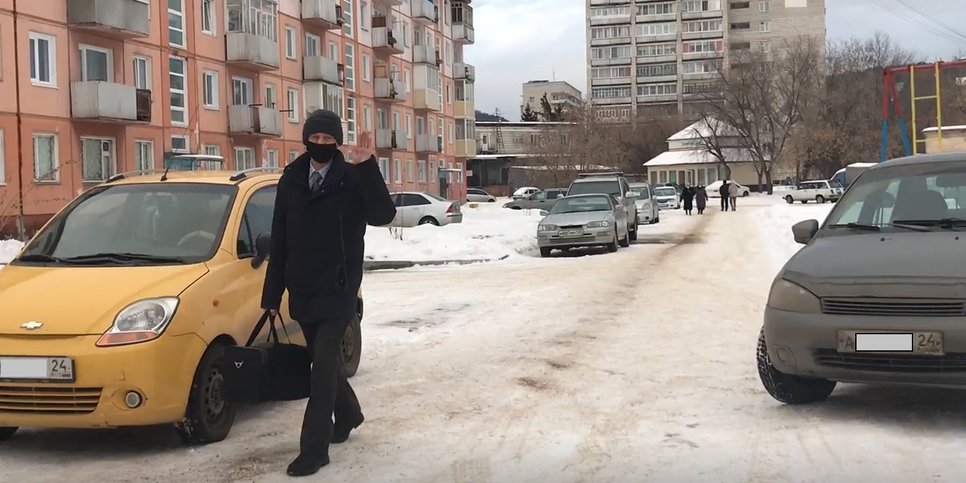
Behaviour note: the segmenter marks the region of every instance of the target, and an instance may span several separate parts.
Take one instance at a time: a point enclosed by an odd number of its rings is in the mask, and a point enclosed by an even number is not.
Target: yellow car
[[[233,425],[236,407],[223,399],[223,353],[226,346],[245,343],[261,313],[260,302],[279,171],[185,171],[125,178],[122,174],[84,192],[52,218],[0,274],[0,441],[8,439],[21,427],[74,428],[138,426],[173,423],[187,444],[201,444],[224,440]],[[354,376],[360,361],[362,302],[360,293],[357,320],[347,328],[342,353],[347,373]],[[297,324],[285,318],[294,343],[305,344]]]

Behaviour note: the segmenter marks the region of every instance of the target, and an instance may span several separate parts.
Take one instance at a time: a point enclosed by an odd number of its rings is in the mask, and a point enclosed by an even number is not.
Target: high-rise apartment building
[[[83,190],[119,172],[163,168],[164,157],[176,152],[223,155],[227,169],[283,165],[303,152],[300,126],[307,113],[322,107],[339,113],[344,120],[345,156],[358,161],[375,154],[390,190],[420,190],[462,200],[465,160],[475,154],[474,113],[474,67],[465,62],[462,49],[475,41],[471,0],[0,0],[0,217],[15,215],[21,202],[29,225],[42,221]]]
[[[700,114],[706,91],[715,89],[720,69],[727,70],[730,54],[745,49],[772,50],[801,35],[813,37],[823,47],[825,40],[825,0],[587,0],[588,96],[603,116],[614,118],[648,118],[677,114],[692,118]]]
[[[551,106],[563,106],[566,108],[573,108],[579,106],[582,102],[582,95],[580,90],[565,81],[534,80],[526,82],[522,86],[521,110],[529,104],[534,111],[541,111],[541,98],[546,95]]]

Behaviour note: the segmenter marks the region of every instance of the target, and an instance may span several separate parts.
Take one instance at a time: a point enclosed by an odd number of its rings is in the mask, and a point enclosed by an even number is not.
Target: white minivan
[[[785,200],[788,204],[792,204],[797,201],[804,204],[813,201],[820,204],[829,201],[836,202],[842,195],[844,190],[838,182],[834,180],[816,180],[814,181],[807,181],[799,183],[795,189],[791,191],[785,196]]]

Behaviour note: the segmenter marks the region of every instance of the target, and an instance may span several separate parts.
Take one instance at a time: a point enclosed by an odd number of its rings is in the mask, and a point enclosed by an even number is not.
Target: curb
[[[501,261],[509,258],[509,254],[496,259],[472,259],[409,261],[402,260],[394,261],[380,261],[368,260],[363,262],[363,271],[393,270],[411,268],[421,266],[439,266],[453,264],[464,265],[484,263],[488,263],[496,261]]]

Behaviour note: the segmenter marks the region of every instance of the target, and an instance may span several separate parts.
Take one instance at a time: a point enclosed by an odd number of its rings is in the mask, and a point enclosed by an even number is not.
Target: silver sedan
[[[601,194],[589,194],[565,197],[558,200],[549,212],[540,212],[546,216],[538,225],[538,246],[543,257],[548,257],[554,249],[568,250],[572,248],[603,246],[611,252],[616,252],[619,246],[628,247],[630,243],[628,221],[626,213],[613,197]]]

